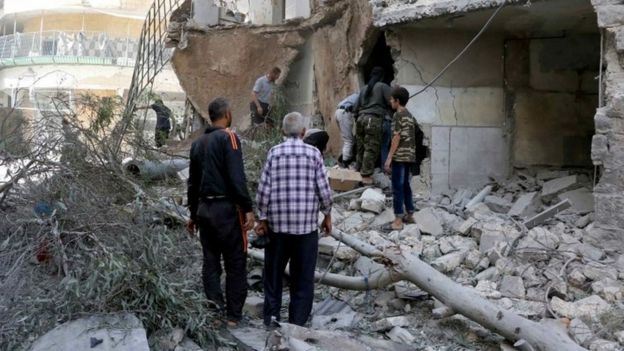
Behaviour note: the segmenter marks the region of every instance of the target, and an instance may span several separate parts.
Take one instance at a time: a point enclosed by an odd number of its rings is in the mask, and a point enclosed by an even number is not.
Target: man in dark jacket
[[[247,294],[246,265],[247,231],[254,227],[254,219],[252,201],[248,192],[240,141],[236,134],[228,129],[232,121],[231,109],[225,98],[217,98],[208,105],[209,114],[212,124],[203,135],[192,144],[190,155],[190,164],[188,186],[188,202],[190,209],[191,218],[186,228],[193,236],[198,225],[204,258],[203,271],[203,283],[207,298],[219,308],[223,308],[224,302],[220,282],[222,268],[220,262],[223,255],[226,274],[226,316],[229,326],[235,326],[242,317],[242,310]]]
[[[156,114],[155,139],[155,143],[158,148],[164,145],[168,139],[171,128],[171,122],[172,112],[163,102],[161,98],[157,97],[154,102],[154,103],[148,106],[140,107],[135,108],[135,110],[141,110],[151,108]]]

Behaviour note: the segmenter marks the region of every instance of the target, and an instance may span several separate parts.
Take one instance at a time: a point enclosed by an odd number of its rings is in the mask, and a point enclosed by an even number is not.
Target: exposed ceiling
[[[490,26],[488,31],[503,32],[514,35],[533,34],[558,34],[562,32],[581,33],[598,33],[597,18],[590,0],[545,0],[533,2],[529,5],[509,5],[502,9]],[[465,13],[459,13],[410,23],[408,26],[419,28],[443,29],[477,31],[485,24],[494,11],[493,9]]]

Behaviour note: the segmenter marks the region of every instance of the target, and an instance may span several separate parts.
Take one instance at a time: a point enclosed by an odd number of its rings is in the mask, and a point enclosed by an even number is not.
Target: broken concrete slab
[[[403,230],[399,233],[399,237],[402,239],[408,238],[412,238],[416,240],[420,240],[421,236],[421,234],[419,228],[417,224],[407,224],[409,225],[405,225]]]
[[[611,307],[607,302],[597,295],[592,295],[592,296],[573,302],[567,302],[555,296],[551,301],[551,305],[553,310],[560,315],[571,319],[576,318],[587,318],[593,321],[597,321],[601,315],[609,311]]]
[[[591,285],[593,291],[609,302],[613,302],[620,301],[624,299],[624,284],[620,281],[609,278],[604,278],[604,279],[594,282]]]
[[[326,306],[315,306],[311,324],[312,328],[317,329],[331,330],[344,329],[349,329],[358,321],[358,313],[345,303],[341,301],[327,299],[320,304],[333,304],[332,308],[323,308]]]
[[[386,269],[383,265],[378,263],[374,261],[370,258],[365,256],[360,256],[357,260],[354,265],[357,271],[358,271],[365,276],[369,276],[378,272],[383,271]]]
[[[510,202],[503,198],[496,196],[490,195],[485,197],[484,202],[492,211],[499,213],[506,213],[511,210],[512,205]]]
[[[622,331],[616,332],[614,335],[618,341],[618,342],[624,346],[624,330]]]
[[[385,224],[392,222],[395,218],[393,209],[391,208],[386,208],[385,210],[375,217],[375,218],[371,224],[372,227],[380,227]]]
[[[248,296],[243,307],[243,313],[253,318],[260,318],[262,315],[264,302],[264,298],[259,296]]]
[[[414,214],[414,219],[419,228],[422,233],[433,235],[437,237],[443,235],[443,229],[442,224],[439,218],[435,214],[432,208],[426,208],[419,211]]]
[[[453,229],[456,232],[462,235],[467,235],[470,231],[473,226],[474,225],[478,222],[474,217],[470,217],[458,225],[454,226]]]
[[[430,265],[439,271],[446,273],[450,272],[461,265],[466,255],[466,252],[455,252],[439,257],[432,262]]]
[[[588,226],[593,220],[593,213],[592,215],[591,213],[581,217],[575,222],[575,226],[579,228],[584,228]]]
[[[477,248],[477,244],[473,239],[461,236],[455,236],[442,237],[439,241],[440,250],[442,254],[446,254],[457,251],[466,252]]]
[[[497,281],[501,275],[502,274],[499,268],[497,267],[490,267],[475,276],[475,279],[478,281],[486,280],[493,281]]]
[[[510,216],[521,217],[525,217],[533,214],[537,212],[538,204],[538,199],[537,192],[530,192],[521,195],[512,206],[507,213]]]
[[[501,292],[497,290],[497,285],[495,282],[487,280],[480,280],[475,287],[475,290],[482,296],[486,298],[493,299],[498,299],[502,298]]]
[[[529,229],[534,227],[543,223],[560,212],[561,212],[571,207],[571,202],[567,199],[566,199],[550,207],[536,215],[530,218],[523,223]]]
[[[585,323],[579,318],[573,318],[570,322],[568,331],[571,337],[580,345],[584,346],[588,346],[588,342],[593,339],[593,333],[589,326]]]
[[[467,189],[459,189],[454,195],[451,204],[453,206],[463,208],[470,200],[473,193],[471,190]]]
[[[594,200],[593,193],[589,189],[585,188],[580,188],[575,190],[565,192],[559,195],[558,197],[560,201],[567,199],[570,201],[572,209],[581,214],[589,213],[594,211]]]
[[[367,211],[372,212],[378,214],[382,213],[385,208],[385,196],[381,190],[372,188],[365,191],[360,198],[362,200],[361,209]]]
[[[594,262],[588,262],[583,268],[583,273],[589,280],[597,281],[601,280],[605,278],[610,278],[614,280],[618,280],[618,272],[615,268],[598,263]]]
[[[475,270],[480,264],[483,257],[480,251],[475,249],[468,251],[464,261],[464,264],[467,268]]]
[[[542,187],[541,197],[547,201],[549,201],[555,196],[572,188],[578,184],[578,180],[576,175],[568,176],[551,180],[544,183]]]
[[[140,320],[134,315],[127,313],[122,314],[94,316],[79,319],[62,324],[47,333],[34,342],[30,350],[37,351],[86,350],[90,348],[92,338],[98,341],[97,350],[106,351],[150,351],[145,330]]]
[[[410,318],[406,316],[397,316],[393,317],[389,317],[378,320],[371,324],[371,331],[385,331],[393,329],[395,327],[405,327],[411,325],[412,322]]]
[[[536,178],[536,179],[544,181],[552,180],[552,179],[565,177],[569,175],[569,171],[549,170],[545,170],[537,173]]]
[[[596,261],[601,260],[605,255],[605,251],[590,244],[584,243],[577,246],[577,252],[582,256],[591,260]]]
[[[597,339],[599,340],[592,341],[589,347],[589,351],[621,351],[622,349],[619,343],[613,341],[602,339]]]
[[[519,276],[515,276],[505,275],[501,282],[500,291],[503,296],[507,297],[520,298],[524,298],[526,295],[526,291],[524,285],[523,279]]]
[[[416,338],[404,328],[396,326],[397,327],[392,328],[387,334],[387,335],[390,339],[391,340],[400,343],[406,344],[410,344],[414,342]]]
[[[234,328],[230,330],[230,333],[241,343],[249,348],[253,350],[264,350],[266,343],[268,335],[271,333],[264,328],[242,327],[243,328]]]

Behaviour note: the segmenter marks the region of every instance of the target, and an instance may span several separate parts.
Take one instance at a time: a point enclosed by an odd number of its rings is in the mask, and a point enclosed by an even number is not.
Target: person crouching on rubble
[[[383,228],[388,231],[397,230],[402,230],[404,222],[409,223],[414,223],[413,214],[415,210],[410,182],[410,170],[416,161],[416,142],[415,138],[417,125],[416,119],[411,114],[405,107],[409,99],[409,92],[404,87],[394,87],[391,92],[390,103],[392,107],[395,111],[392,122],[392,135],[391,144],[388,156],[384,166],[385,171],[391,174],[393,194],[393,205],[395,217],[394,221]]]
[[[283,120],[283,132],[288,140],[275,146],[269,151],[256,196],[259,222],[255,229],[256,234],[260,236],[267,235],[270,240],[265,248],[264,261],[264,292],[265,296],[263,314],[265,326],[272,327],[274,320],[279,322],[282,299],[282,280],[285,267],[290,262],[290,302],[288,316],[289,323],[302,326],[307,322],[312,308],[314,293],[314,277],[318,248],[318,223],[319,209],[324,215],[321,227],[324,232],[330,233],[332,229],[331,215],[332,195],[321,154],[317,148],[304,143],[302,139],[305,134],[304,116],[296,112],[286,114]]]
[[[228,327],[235,327],[242,318],[242,311],[247,294],[247,274],[246,269],[247,247],[247,232],[254,227],[254,218],[251,198],[248,192],[240,141],[237,135],[229,129],[232,121],[232,113],[228,102],[223,98],[216,98],[208,106],[210,120],[212,124],[203,135],[193,142],[190,153],[190,163],[188,185],[188,201],[191,217],[186,228],[193,237],[198,224],[203,252],[203,269],[202,274],[205,294],[216,310],[221,311],[225,308]],[[224,302],[220,281],[221,271],[221,256],[224,261],[226,276],[225,289],[226,301]]]
[[[303,142],[310,145],[314,146],[320,151],[322,156],[323,156],[327,148],[327,144],[329,140],[329,136],[327,132],[323,130],[319,129],[310,129],[306,131],[306,132],[303,138]]]

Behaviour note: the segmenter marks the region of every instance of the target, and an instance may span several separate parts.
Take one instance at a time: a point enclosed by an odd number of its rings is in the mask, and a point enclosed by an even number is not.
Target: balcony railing
[[[114,38],[103,32],[67,31],[46,31],[31,33],[19,33],[0,37],[0,67],[39,64],[84,64],[99,65],[134,66],[138,48],[138,40],[133,38]]]

